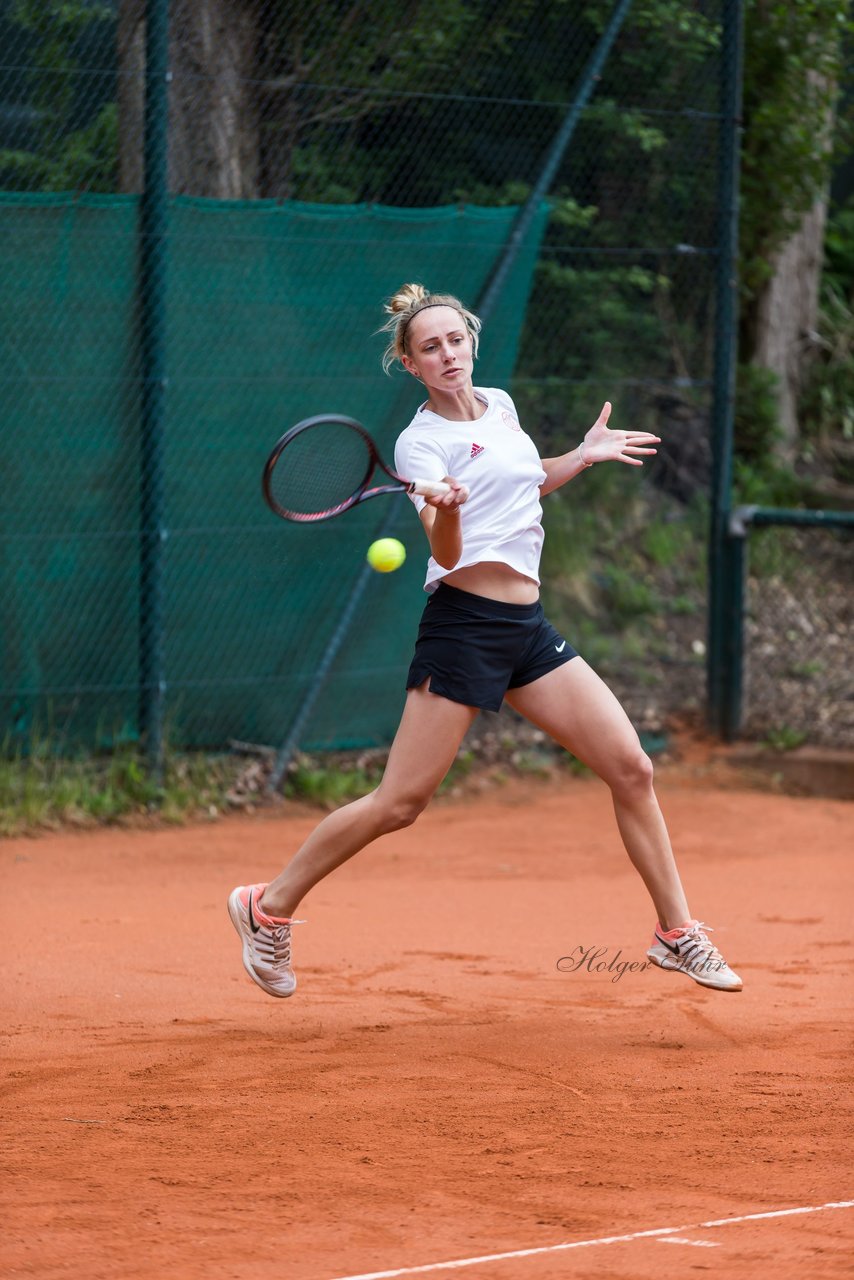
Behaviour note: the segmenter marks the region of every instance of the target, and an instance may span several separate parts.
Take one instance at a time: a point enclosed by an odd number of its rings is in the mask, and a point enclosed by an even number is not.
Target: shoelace
[[[290,963],[291,943],[291,925],[276,925],[270,929],[273,942],[273,952],[272,961],[274,969],[280,966],[289,967]]]
[[[267,963],[274,969],[281,967],[288,968],[290,964],[291,948],[291,926],[307,923],[303,920],[292,920],[287,923],[270,925],[264,924],[255,937],[255,948],[262,952]]]
[[[695,964],[701,955],[704,963],[722,966],[726,964],[723,956],[708,937],[706,931],[711,932],[715,930],[698,921],[680,937],[680,943],[694,943],[683,951],[680,946],[680,960],[684,960],[688,965]]]

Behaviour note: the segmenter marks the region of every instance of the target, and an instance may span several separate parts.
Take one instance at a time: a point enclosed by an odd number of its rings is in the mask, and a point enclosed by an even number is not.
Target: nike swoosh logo
[[[554,646],[557,653],[561,653],[565,647],[566,643],[566,640],[563,640],[561,644]]]
[[[655,936],[658,942],[665,947],[672,953],[678,956],[680,953],[680,949],[678,944],[674,944],[668,941],[656,932]]]
[[[252,899],[252,892],[250,891],[248,902],[248,915],[250,928],[252,929],[253,933],[259,933],[260,926],[256,923],[253,912]]]

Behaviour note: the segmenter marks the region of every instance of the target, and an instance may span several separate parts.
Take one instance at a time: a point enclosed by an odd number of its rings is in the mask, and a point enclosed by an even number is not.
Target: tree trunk
[[[145,0],[122,0],[119,11],[117,32],[119,187],[120,192],[138,194],[143,189],[143,138],[145,51]]]
[[[255,0],[174,0],[171,5],[169,55],[170,67],[169,192],[226,199],[253,198],[257,193],[258,153],[258,120],[253,78],[257,40],[257,9]],[[120,186],[121,191],[140,192],[143,182],[142,140],[143,132],[145,48],[145,0],[122,0],[118,26]]]
[[[753,317],[752,362],[774,372],[778,378],[778,407],[782,436],[779,455],[789,464],[796,455],[799,438],[798,406],[812,334],[816,329],[827,207],[826,198],[816,202],[804,218],[800,228],[784,244],[774,257],[772,275],[756,300]]]

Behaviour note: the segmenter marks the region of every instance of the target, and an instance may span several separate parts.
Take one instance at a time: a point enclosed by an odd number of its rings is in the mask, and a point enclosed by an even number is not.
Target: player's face
[[[403,361],[406,368],[421,379],[428,388],[446,391],[458,390],[470,383],[473,369],[472,343],[470,335],[461,315],[452,307],[434,306],[417,313],[410,323],[406,334],[408,351]]]

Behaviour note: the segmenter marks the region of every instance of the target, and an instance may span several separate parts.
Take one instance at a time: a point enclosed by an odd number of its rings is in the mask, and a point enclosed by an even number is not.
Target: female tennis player
[[[598,774],[610,788],[620,837],[651,898],[658,919],[647,955],[658,966],[683,973],[703,986],[733,992],[743,986],[689,910],[654,787],[652,766],[625,711],[608,687],[546,619],[539,601],[539,563],[543,538],[541,498],[595,465],[613,461],[640,467],[660,439],[647,432],[610,429],[608,402],[579,445],[561,456],[542,459],[519,423],[512,400],[503,390],[474,387],[472,378],[481,324],[459,300],[409,283],[386,303],[389,344],[382,361],[386,371],[396,359],[425,388],[427,397],[397,441],[394,464],[399,474],[445,481],[450,490],[436,499],[412,495],[430,546],[425,585],[428,595],[408,676],[405,707],[382,780],[376,790],[326,816],[271,883],[240,886],[229,895],[229,914],[243,944],[243,963],[250,977],[271,996],[290,997],[297,984],[291,964],[291,930],[299,903],[312,887],[376,838],[413,823],[440,785],[479,709],[498,710],[504,701]]]

